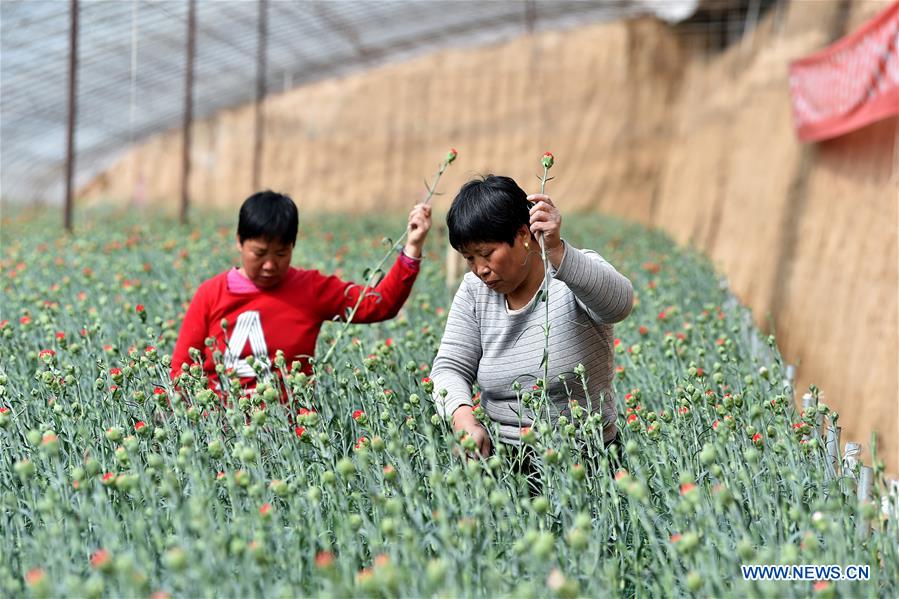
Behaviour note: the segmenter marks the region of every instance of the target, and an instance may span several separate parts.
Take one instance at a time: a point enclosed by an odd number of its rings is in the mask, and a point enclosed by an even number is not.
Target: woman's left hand
[[[530,208],[530,232],[539,239],[539,233],[543,232],[545,248],[549,252],[559,249],[562,245],[561,232],[562,215],[548,196],[543,194],[533,194],[526,197],[535,204]]]
[[[431,225],[431,206],[423,203],[420,203],[415,206],[409,214],[407,228],[408,238],[403,252],[408,256],[414,258],[419,258],[422,253],[422,248]]]

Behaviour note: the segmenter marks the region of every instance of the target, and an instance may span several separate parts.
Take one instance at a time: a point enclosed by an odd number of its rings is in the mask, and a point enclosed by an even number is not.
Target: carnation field
[[[447,423],[435,415],[427,376],[442,333],[450,298],[445,285],[442,216],[436,215],[422,272],[400,318],[378,325],[325,324],[317,355],[336,342],[330,362],[311,379],[283,364],[281,371],[294,403],[289,412],[265,389],[225,410],[196,377],[177,393],[168,378],[168,363],[183,312],[198,283],[236,263],[234,214],[202,214],[194,227],[97,210],[79,215],[75,238],[58,237],[56,216],[8,214],[2,224],[0,341],[0,596],[318,596],[493,597],[660,596],[895,597],[899,594],[899,526],[881,511],[882,471],[875,458],[873,499],[859,503],[851,469],[834,468],[826,449],[826,428],[839,418],[824,405],[798,413],[774,339],[761,336],[705,260],[642,228],[595,216],[567,217],[562,234],[576,246],[596,249],[633,281],[638,302],[629,318],[615,328],[622,469],[609,469],[602,449],[599,416],[577,409],[555,430],[539,423],[524,437],[540,458],[541,487],[534,497],[506,454],[468,461]],[[355,282],[388,251],[381,237],[401,232],[404,218],[315,218],[302,212],[294,265],[337,273]],[[743,582],[740,564],[869,564],[870,581]],[[521,388],[523,401],[529,401],[531,386]]]

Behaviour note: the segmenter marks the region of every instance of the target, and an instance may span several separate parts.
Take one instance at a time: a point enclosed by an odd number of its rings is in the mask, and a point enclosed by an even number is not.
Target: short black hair
[[[517,233],[522,225],[529,226],[531,205],[527,199],[527,195],[511,177],[490,175],[472,180],[464,184],[454,199],[446,218],[450,243],[454,249],[461,252],[463,247],[470,243],[491,242],[504,242],[512,246]]]
[[[269,241],[277,241],[286,245],[295,245],[298,228],[298,213],[296,205],[290,197],[270,190],[266,190],[252,195],[244,201],[240,209],[237,234],[241,244],[248,239],[263,238]]]

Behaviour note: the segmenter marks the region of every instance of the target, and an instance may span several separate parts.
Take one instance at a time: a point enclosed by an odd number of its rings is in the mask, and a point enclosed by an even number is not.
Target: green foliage
[[[315,381],[283,364],[280,370],[291,393],[292,409],[254,398],[225,409],[197,380],[177,395],[169,382],[167,363],[185,307],[198,283],[236,263],[231,217],[208,215],[195,229],[128,216],[94,214],[76,238],[52,236],[49,218],[9,219],[3,221],[0,397],[0,595],[146,595],[153,592],[234,596],[498,596],[666,596],[674,594],[808,596],[812,582],[743,583],[740,563],[870,564],[872,581],[833,583],[845,595],[896,596],[897,523],[842,492],[847,482],[830,476],[816,413],[796,415],[776,348],[759,339],[746,313],[727,293],[706,261],[654,232],[593,215],[567,219],[565,237],[576,246],[594,248],[634,281],[638,302],[630,318],[616,327],[615,356],[623,469],[610,467],[602,448],[600,416],[578,407],[555,428],[538,422],[526,436],[540,475],[535,498],[514,466],[521,456],[511,451],[484,461],[465,461],[460,440],[434,412],[425,378],[442,332],[449,300],[442,272],[444,242],[436,225],[415,291],[398,319],[378,325],[354,325],[333,351],[330,370]],[[379,239],[403,220],[304,217],[294,264],[356,280],[384,253]],[[317,354],[329,350],[340,324],[325,324]]]

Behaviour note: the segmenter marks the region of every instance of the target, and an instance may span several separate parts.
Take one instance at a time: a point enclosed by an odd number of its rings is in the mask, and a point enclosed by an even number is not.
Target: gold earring
[[[526,250],[529,250],[529,242],[524,242],[524,246]]]

